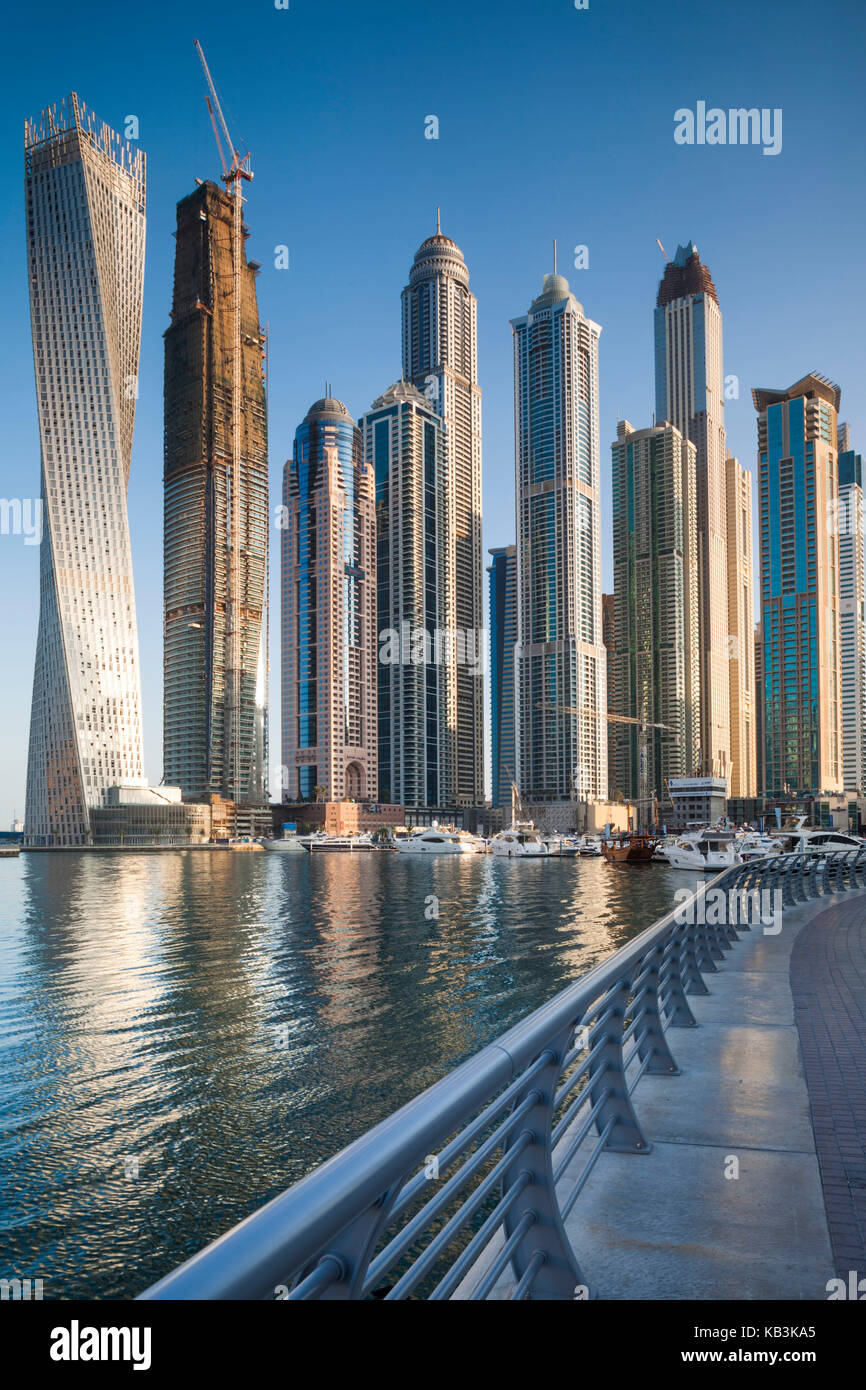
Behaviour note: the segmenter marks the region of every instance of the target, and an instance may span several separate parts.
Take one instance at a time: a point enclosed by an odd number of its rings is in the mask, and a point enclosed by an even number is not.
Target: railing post
[[[686,998],[686,988],[692,983],[692,971],[702,993],[708,992],[697,970],[693,950],[689,960],[686,948],[686,932],[680,932],[679,939],[675,936],[670,939],[662,958],[669,962],[668,982],[669,986],[666,1008],[668,1028],[696,1026],[696,1020]]]
[[[527,1133],[532,1135],[530,1144],[520,1148],[502,1176],[501,1192],[504,1199],[518,1184],[522,1190],[507,1211],[503,1224],[506,1240],[517,1239],[510,1258],[518,1281],[529,1277],[528,1297],[549,1300],[573,1300],[577,1286],[585,1283],[565,1229],[556,1195],[553,1172],[551,1135],[556,1093],[563,1059],[568,1050],[574,1030],[570,1026],[546,1051],[548,1064],[528,1082],[527,1094],[535,1094],[536,1102],[529,1110],[522,1123],[510,1133],[505,1152]],[[526,1099],[526,1094],[515,1098],[515,1107]]]
[[[642,987],[642,997],[636,1016],[639,1020],[636,1030],[638,1055],[642,1063],[648,1059],[646,1071],[651,1074],[679,1075],[680,1071],[667,1043],[659,1007],[659,992],[663,951],[660,946],[653,951],[647,967],[647,977]]]
[[[595,1122],[600,1136],[610,1121],[614,1120],[614,1127],[605,1142],[606,1149],[621,1152],[648,1153],[651,1147],[640,1126],[631,1103],[623,1059],[622,1037],[625,1012],[630,992],[629,982],[623,980],[605,996],[603,1003],[604,1011],[611,1010],[612,1016],[602,1025],[606,1031],[606,1042],[591,1063],[588,1073],[588,1084],[592,1106],[602,1102]],[[610,1093],[602,1103],[605,1090]]]

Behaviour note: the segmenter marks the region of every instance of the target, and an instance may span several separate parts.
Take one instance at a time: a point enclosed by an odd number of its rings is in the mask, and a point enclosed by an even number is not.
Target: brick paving
[[[836,1273],[844,1279],[852,1269],[866,1278],[866,897],[860,896],[829,908],[802,927],[792,950],[790,973],[796,1023],[799,1032]]]

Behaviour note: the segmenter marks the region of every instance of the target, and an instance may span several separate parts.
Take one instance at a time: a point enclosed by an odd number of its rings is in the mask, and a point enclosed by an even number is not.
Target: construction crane
[[[253,180],[249,153],[241,156],[231,137],[201,45],[196,39],[195,44],[208,87],[206,100],[223,170],[223,179],[232,202],[232,221],[231,242],[233,329],[231,359],[231,441],[229,513],[229,555],[225,634],[229,660],[227,672],[227,731],[228,761],[231,772],[231,798],[237,803],[245,798],[241,783],[241,705],[242,661],[241,651],[242,605],[240,564],[241,560],[241,482],[243,351],[241,325],[241,289],[243,254],[242,182]]]
[[[645,790],[647,760],[646,753],[646,734],[649,729],[656,729],[667,732],[676,732],[667,725],[638,718],[599,711],[590,707],[576,707],[549,702],[537,702],[536,708],[549,711],[556,711],[591,718],[604,717],[607,721],[637,726],[638,732],[639,782],[641,791]],[[657,795],[655,791],[650,794],[638,796],[637,801],[638,806],[649,804],[653,821],[657,820]]]

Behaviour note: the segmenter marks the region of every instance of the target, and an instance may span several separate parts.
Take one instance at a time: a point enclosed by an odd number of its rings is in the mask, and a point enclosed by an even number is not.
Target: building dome
[[[572,299],[577,304],[576,300],[570,289],[569,283],[564,276],[554,273],[544,274],[542,292],[532,303],[530,312],[534,312],[551,306],[563,300]],[[582,307],[578,303],[578,308],[583,312]]]
[[[340,419],[353,419],[344,403],[333,397],[328,396],[315,402],[308,411],[305,419],[310,420],[325,417],[336,417]]]
[[[430,406],[429,400],[410,382],[401,379],[390,386],[373,402],[372,409],[377,410],[405,401],[418,405]]]
[[[418,281],[444,273],[452,275],[468,287],[469,277],[463,254],[455,242],[438,231],[423,242],[416,253],[410,275],[410,285],[415,285]]]

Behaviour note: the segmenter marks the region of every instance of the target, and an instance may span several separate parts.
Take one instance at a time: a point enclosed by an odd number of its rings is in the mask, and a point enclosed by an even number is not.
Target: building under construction
[[[257,805],[267,800],[267,629],[268,511],[267,434],[264,365],[265,336],[258,319],[255,262],[248,262],[233,195],[206,181],[178,204],[172,322],[165,334],[164,543],[164,761],[166,783],[180,786],[186,798],[216,793],[238,803]]]

